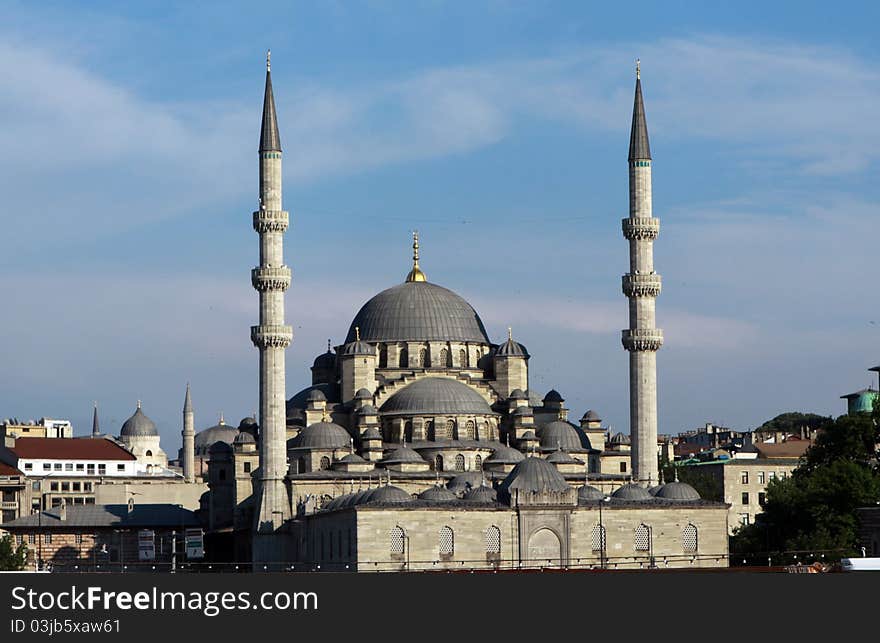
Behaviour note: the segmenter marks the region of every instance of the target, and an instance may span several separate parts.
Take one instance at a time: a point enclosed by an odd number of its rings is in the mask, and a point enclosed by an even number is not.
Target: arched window
[[[408,349],[405,345],[401,345],[399,352],[399,368],[407,368],[409,365],[409,360]]]
[[[302,457],[297,460],[297,473],[305,473],[306,471],[306,462],[305,458]]]
[[[486,552],[490,554],[501,554],[501,532],[498,526],[492,525],[486,531]]]
[[[405,548],[405,532],[402,527],[396,526],[390,530],[390,540],[389,544],[390,548],[390,553],[393,555],[400,555],[404,554]]]
[[[595,553],[604,551],[606,548],[606,530],[604,526],[596,525],[592,528],[592,551]]]
[[[471,439],[469,440],[475,439],[475,424],[473,420],[467,420],[465,427],[465,439]]]
[[[450,359],[449,351],[445,348],[440,350],[439,365],[443,367],[449,367],[451,366],[449,357]]]
[[[412,421],[407,421],[404,426],[404,435],[406,441],[412,442],[413,436],[413,425]]]
[[[322,470],[329,470],[331,462],[330,463],[330,458],[326,456],[322,456],[320,460],[319,468]]]
[[[465,457],[461,454],[457,454],[455,457],[455,471],[465,471]]]
[[[444,469],[443,460],[442,455],[438,454],[435,458],[435,470],[441,473]]]
[[[445,439],[454,439],[455,435],[455,420],[449,419],[446,423],[446,428]]]
[[[442,556],[452,556],[454,553],[454,532],[450,527],[444,526],[439,533],[439,554]]]
[[[379,368],[387,368],[388,355],[387,346],[384,344],[380,344],[379,351]]]
[[[430,366],[430,362],[428,353],[427,349],[423,347],[419,351],[419,358],[418,365],[422,368],[426,368]]]
[[[477,470],[481,470],[482,468],[482,460],[481,456],[479,454],[475,455],[475,469]]]
[[[646,552],[651,550],[651,538],[650,527],[642,523],[636,530],[634,536],[634,547],[635,551],[642,551]]]
[[[150,457],[153,455],[151,450],[147,450],[145,453],[145,456]]]
[[[434,422],[431,420],[427,420],[425,423],[425,434],[428,440],[436,440],[436,437],[434,427]]]
[[[464,349],[459,350],[459,357],[460,367],[467,367],[468,365],[467,351]]]
[[[682,548],[685,553],[696,553],[698,550],[698,531],[696,526],[692,524],[687,524],[682,530]]]

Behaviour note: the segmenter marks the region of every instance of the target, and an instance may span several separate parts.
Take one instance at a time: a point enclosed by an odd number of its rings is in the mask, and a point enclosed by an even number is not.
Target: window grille
[[[687,524],[682,531],[682,548],[685,553],[696,553],[698,548],[698,534],[696,526],[692,524]]]
[[[488,528],[486,532],[486,552],[492,554],[500,554],[501,550],[501,533],[499,528],[493,525]]]
[[[323,470],[329,470],[330,468],[330,461],[329,457],[325,456],[323,456],[320,460],[320,469]]]
[[[390,553],[400,555],[404,554],[405,540],[405,531],[399,526],[395,526],[390,533]]]
[[[650,530],[648,526],[642,523],[636,530],[634,538],[634,547],[636,551],[650,551]]]
[[[439,472],[441,472],[444,470],[443,465],[443,460],[442,456],[438,454],[435,459],[435,470]]]
[[[594,525],[592,532],[592,552],[603,552],[606,548],[606,530],[604,526]]]
[[[475,466],[477,470],[481,470],[482,468],[482,460],[481,456],[479,454],[475,455]]]
[[[445,526],[440,530],[439,537],[439,551],[440,555],[452,555],[454,552],[454,534],[452,528]]]
[[[465,460],[463,454],[457,454],[455,457],[455,471],[465,471]]]

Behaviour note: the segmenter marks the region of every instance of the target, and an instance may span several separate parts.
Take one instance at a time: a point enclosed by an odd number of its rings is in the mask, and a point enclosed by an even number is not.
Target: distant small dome
[[[238,427],[240,431],[250,431],[258,427],[258,423],[254,417],[248,416],[241,420]]]
[[[471,503],[488,504],[493,503],[497,501],[497,492],[489,486],[483,485],[472,488],[464,494],[463,499],[464,500]]]
[[[336,359],[332,351],[328,349],[328,351],[320,355],[313,361],[313,369],[331,369],[335,368]]]
[[[521,357],[528,358],[529,356],[528,352],[525,346],[509,338],[509,339],[499,346],[495,354],[502,357]]]
[[[613,498],[628,501],[650,501],[654,498],[645,488],[633,483],[630,483],[619,488],[611,494]]]
[[[371,355],[375,355],[375,349],[369,343],[362,341],[354,341],[345,345],[342,352],[343,356]]]
[[[119,437],[159,436],[155,423],[142,412],[142,410],[139,402],[136,411],[122,426]]]
[[[455,493],[460,493],[466,491],[467,489],[482,485],[484,481],[484,475],[480,472],[474,471],[457,474],[452,480],[447,483],[447,488]]]
[[[560,449],[552,453],[546,458],[548,462],[555,464],[579,464],[583,466],[584,462],[570,455],[567,451]]]
[[[578,498],[579,502],[584,502],[601,501],[606,497],[604,493],[597,488],[590,485],[584,485],[578,489]]]
[[[626,435],[621,432],[617,432],[610,440],[611,445],[630,445],[631,443],[630,436]]]
[[[515,464],[521,461],[525,458],[524,454],[518,450],[505,445],[499,445],[486,460],[487,463],[508,464]]]
[[[289,448],[306,449],[336,449],[349,447],[351,437],[347,430],[341,426],[332,422],[322,422],[315,423],[304,429],[294,438],[288,442]]]
[[[255,444],[255,440],[253,436],[249,433],[245,432],[239,432],[235,437],[233,441],[234,444]]]
[[[700,495],[690,484],[682,482],[674,481],[664,485],[656,492],[655,497],[674,501],[694,501],[702,499]]]
[[[418,499],[434,503],[444,503],[456,501],[458,499],[455,493],[441,486],[433,486],[419,494]]]
[[[360,388],[355,394],[355,399],[360,400],[372,400],[373,396],[369,390],[365,388]]]
[[[397,504],[412,502],[412,496],[402,489],[393,485],[385,485],[375,489],[363,500],[367,504]]]
[[[373,416],[378,415],[378,409],[374,405],[370,404],[366,404],[358,410],[357,414],[365,416]]]
[[[542,458],[530,456],[519,462],[503,481],[499,490],[508,494],[515,489],[525,492],[540,492],[544,491],[557,492],[564,492],[571,488],[553,464]]]
[[[199,431],[194,438],[194,445],[196,453],[203,453],[208,452],[211,446],[216,443],[221,442],[231,445],[235,439],[239,434],[239,430],[234,426],[225,424],[221,418],[218,424]]]
[[[527,400],[528,398],[527,394],[520,388],[516,388],[510,393],[509,399],[516,400]]]
[[[592,448],[588,438],[582,432],[579,428],[563,420],[555,420],[543,426],[538,433],[542,449],[552,449],[561,448],[566,450],[579,452]]]
[[[350,453],[339,460],[338,462],[348,464],[363,464],[367,462],[364,458],[354,453]]]
[[[545,396],[543,399],[544,403],[549,402],[559,403],[564,402],[564,400],[559,392],[552,388]]]
[[[532,408],[528,406],[521,406],[514,409],[511,416],[518,417],[530,417],[534,415],[534,412]]]
[[[407,463],[417,463],[421,464],[426,462],[416,451],[404,445],[402,445],[389,453],[382,461],[384,464]]]
[[[308,392],[305,398],[307,402],[314,402],[327,401],[326,395],[319,389],[313,389]]]
[[[374,427],[370,427],[364,431],[361,435],[361,440],[382,440],[382,436],[378,429]]]
[[[591,409],[586,411],[581,420],[588,421],[601,421],[599,414],[595,411]]]
[[[526,430],[522,435],[520,439],[521,442],[530,442],[539,441],[534,431],[530,430]]]

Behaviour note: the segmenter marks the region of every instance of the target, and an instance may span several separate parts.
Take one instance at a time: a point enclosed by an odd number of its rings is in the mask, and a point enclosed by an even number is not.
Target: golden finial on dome
[[[359,342],[360,341],[360,337],[359,326],[355,326],[356,340],[357,341]]]
[[[512,341],[512,328],[510,327],[508,327],[508,340],[511,341]]]
[[[413,233],[413,267],[406,278],[406,282],[426,282],[427,280],[425,275],[421,270],[419,266],[419,247],[418,232],[416,229]]]

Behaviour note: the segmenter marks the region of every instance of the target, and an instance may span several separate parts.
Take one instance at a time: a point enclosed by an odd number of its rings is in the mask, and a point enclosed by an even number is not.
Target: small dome
[[[354,453],[350,453],[339,460],[338,462],[342,463],[351,464],[363,464],[367,462],[364,458]]]
[[[472,488],[464,494],[463,498],[466,502],[485,504],[490,504],[497,501],[497,492],[489,486],[483,485]]]
[[[673,501],[683,501],[681,502],[701,500],[701,496],[691,485],[682,482],[674,481],[664,485],[656,492],[655,497]]]
[[[657,492],[661,489],[663,485],[657,485],[648,489],[649,493],[653,496],[656,496]]]
[[[561,448],[570,451],[583,451],[591,448],[588,438],[581,432],[579,428],[563,420],[555,420],[543,426],[539,431],[540,444],[543,449],[554,449]]]
[[[371,355],[375,355],[375,350],[369,343],[362,341],[354,341],[345,345],[341,355],[346,356]]]
[[[120,437],[155,436],[159,435],[155,424],[142,411],[140,404],[139,402],[136,411],[123,425],[120,432]]]
[[[588,421],[601,421],[601,419],[597,412],[591,409],[586,411],[581,420]]]
[[[613,498],[628,501],[649,501],[653,500],[653,496],[645,488],[633,483],[630,483],[619,488],[611,494]]]
[[[617,432],[610,440],[611,445],[630,445],[631,443],[630,437],[622,432]]]
[[[520,439],[521,442],[530,442],[539,441],[536,435],[533,430],[528,430],[524,432]]]
[[[559,392],[552,388],[545,396],[542,401],[545,402],[561,403],[565,401],[564,400]]]
[[[369,504],[398,504],[412,502],[412,496],[399,487],[392,485],[386,485],[374,489],[362,502]]]
[[[523,453],[511,447],[504,445],[500,445],[494,449],[493,453],[486,459],[486,463],[509,464],[515,464],[523,460],[525,456]]]
[[[374,405],[370,404],[366,404],[357,411],[357,415],[370,416],[374,416],[378,415],[378,409]]]
[[[360,400],[372,400],[373,396],[369,390],[365,388],[360,388],[355,394],[355,399]]]
[[[240,431],[246,430],[250,431],[258,427],[258,423],[254,417],[248,416],[241,420],[238,427]]]
[[[521,417],[526,416],[530,417],[534,415],[534,412],[532,408],[528,406],[519,406],[512,412],[512,416],[517,417]]]
[[[510,393],[509,399],[516,400],[526,400],[529,398],[526,394],[522,389],[516,388]]]
[[[346,499],[342,504],[342,507],[348,507],[359,504],[363,503],[368,496],[375,490],[373,489],[367,489],[355,493],[350,495]]]
[[[374,427],[370,427],[364,431],[361,435],[361,440],[382,440],[382,436],[378,429]]]
[[[419,494],[418,499],[434,503],[444,503],[456,501],[459,498],[451,491],[441,486],[433,486],[424,491]]]
[[[518,463],[501,484],[499,490],[508,494],[513,490],[520,490],[526,492],[539,492],[543,491],[564,492],[571,488],[553,464],[542,458],[532,457],[527,457]]]
[[[313,369],[331,369],[335,368],[336,358],[332,351],[328,349],[328,351],[320,355],[313,361]]]
[[[208,452],[211,446],[216,443],[221,442],[231,445],[239,434],[239,430],[234,426],[225,424],[221,418],[218,424],[199,431],[194,438],[194,445],[196,453],[203,453]]]
[[[210,445],[208,449],[208,454],[212,457],[221,455],[232,454],[232,447],[227,443],[222,441],[218,441]]]
[[[321,508],[322,511],[331,511],[345,506],[348,501],[352,499],[355,494],[349,493],[334,498]]]
[[[457,380],[444,377],[426,377],[415,381],[393,395],[381,405],[382,414],[393,414],[466,415],[470,414],[483,415],[494,415],[487,402],[477,390]]]
[[[499,346],[495,354],[502,357],[521,357],[528,358],[529,356],[528,352],[525,347],[525,346],[509,338],[509,339]]]
[[[235,437],[233,441],[234,444],[255,444],[255,440],[253,436],[249,433],[245,432],[239,432]]]
[[[583,466],[584,462],[571,456],[568,452],[562,449],[558,449],[552,453],[546,458],[548,462],[555,464],[579,464]]]
[[[404,463],[415,463],[426,464],[426,461],[414,450],[404,445],[401,445],[384,457],[382,462],[385,464]]]
[[[351,437],[347,430],[340,425],[330,422],[317,422],[304,429],[295,437],[288,442],[289,448],[306,449],[336,449],[349,447]]]
[[[480,472],[474,471],[457,474],[452,480],[447,483],[447,488],[455,493],[463,492],[470,488],[476,487],[482,485],[484,481],[484,475]]]
[[[326,396],[321,390],[316,388],[309,391],[305,398],[307,402],[318,402],[322,401],[326,402],[327,400]]]
[[[604,493],[597,488],[590,485],[584,485],[578,489],[578,502],[586,502],[601,501],[606,497]]]

